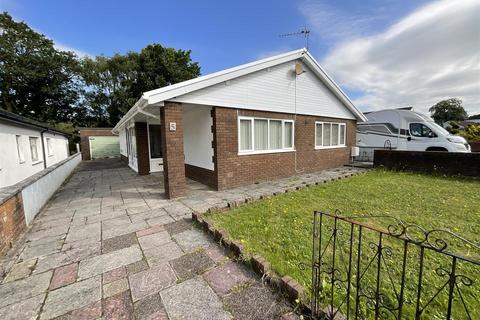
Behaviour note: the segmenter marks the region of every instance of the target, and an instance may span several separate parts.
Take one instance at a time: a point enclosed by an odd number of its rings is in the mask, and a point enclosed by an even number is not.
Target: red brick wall
[[[137,156],[138,175],[148,175],[150,172],[150,159],[149,154],[148,131],[147,122],[135,122],[135,129]]]
[[[89,141],[89,137],[92,136],[113,136],[115,135],[111,132],[112,128],[83,128],[79,130],[80,136],[81,154],[82,152],[82,160],[91,160],[90,148]]]
[[[320,117],[297,115],[295,126],[295,144],[297,152],[297,169],[303,172],[309,172],[337,167],[347,164],[349,162],[351,153],[351,147],[356,144],[356,121],[324,117]],[[346,123],[346,147],[342,148],[326,149],[315,150],[315,121],[338,122]]]
[[[24,213],[21,193],[19,193],[12,197],[0,205],[0,257],[7,251],[11,248],[13,242],[19,238],[26,228],[25,217]]]
[[[355,145],[356,131],[355,127],[356,121],[321,117],[286,114],[215,107],[212,113],[214,126],[214,154],[215,174],[217,178],[218,188],[220,190],[272,179],[290,176],[298,173],[309,172],[341,166],[348,163],[350,154],[351,146]],[[295,119],[295,133],[294,140],[296,152],[288,152],[251,155],[238,155],[237,111],[239,115],[283,119]],[[314,146],[315,140],[315,121],[337,121],[347,123],[347,147],[334,149],[315,150]]]
[[[217,188],[215,172],[211,170],[195,166],[187,164],[185,164],[185,173],[186,177],[211,187],[215,189]]]
[[[186,193],[186,184],[184,158],[183,131],[183,107],[180,103],[165,102],[165,107],[160,107],[161,119],[161,131],[162,147],[164,171],[164,177],[165,193],[168,198],[173,198],[185,195]],[[170,131],[170,122],[176,122],[176,131]]]

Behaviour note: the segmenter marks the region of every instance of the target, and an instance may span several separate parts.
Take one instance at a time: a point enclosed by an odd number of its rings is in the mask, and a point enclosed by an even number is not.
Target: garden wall
[[[374,150],[374,167],[385,167],[390,169],[405,170],[421,172],[433,172],[450,175],[460,175],[474,177],[480,177],[480,153],[458,153],[430,151],[405,151],[383,150]]]
[[[50,198],[62,184],[70,175],[75,168],[81,161],[81,154],[77,153],[62,161],[14,185],[0,189],[0,257],[8,250],[23,233]]]

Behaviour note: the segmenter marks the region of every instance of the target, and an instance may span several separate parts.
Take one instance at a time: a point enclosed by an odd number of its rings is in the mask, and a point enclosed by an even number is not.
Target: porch
[[[129,119],[118,132],[120,137],[120,147],[123,161],[127,163],[130,168],[141,176],[153,175],[152,179],[158,182],[163,179],[163,191],[168,199],[188,195],[191,190],[202,189],[200,183],[216,190],[214,154],[212,107],[203,105],[180,104],[167,102],[162,106],[148,106],[140,110]]]

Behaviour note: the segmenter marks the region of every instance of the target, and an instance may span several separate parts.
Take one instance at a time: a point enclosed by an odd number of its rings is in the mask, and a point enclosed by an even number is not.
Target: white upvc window
[[[31,158],[31,159],[33,163],[38,162],[40,161],[39,154],[39,137],[29,137],[30,146]]]
[[[51,138],[46,138],[47,150],[48,156],[53,156],[53,149],[51,141]]]
[[[294,149],[294,120],[274,119],[267,118],[245,117],[242,116],[238,118],[238,138],[239,154],[252,154],[269,153],[293,151]]]
[[[321,149],[336,148],[345,147],[346,143],[346,123],[328,122],[315,122],[315,149]]]
[[[19,162],[20,164],[25,162],[25,158],[24,153],[22,140],[23,140],[21,135],[16,135],[17,157],[18,155]]]

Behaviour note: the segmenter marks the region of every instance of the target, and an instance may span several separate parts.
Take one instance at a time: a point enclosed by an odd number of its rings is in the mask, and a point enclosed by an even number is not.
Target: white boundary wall
[[[27,226],[31,224],[35,217],[73,171],[77,165],[81,162],[81,154],[77,153],[61,162],[48,168],[29,178],[28,178],[21,191],[24,209],[25,219]]]

